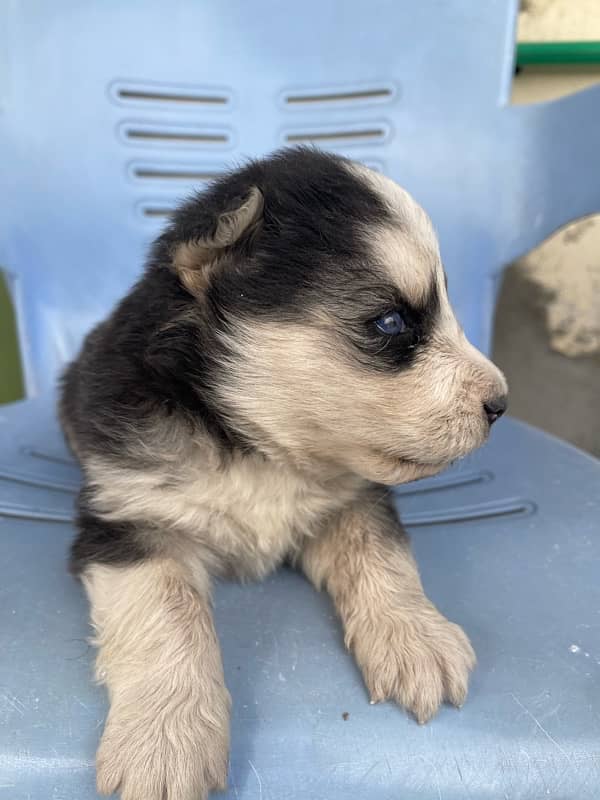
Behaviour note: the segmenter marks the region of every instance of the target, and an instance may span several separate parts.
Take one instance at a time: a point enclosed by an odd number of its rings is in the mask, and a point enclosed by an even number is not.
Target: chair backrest
[[[474,3],[470,0],[303,0],[297,4],[271,0],[110,0],[100,3],[89,0],[30,0],[26,3],[4,3],[0,12],[0,183],[4,194],[0,224],[0,264],[12,276],[30,392],[49,389],[62,363],[74,354],[82,336],[139,274],[146,246],[179,198],[231,165],[285,145],[312,142],[370,164],[403,184],[427,207],[439,231],[455,305],[469,335],[484,349],[488,348],[497,276],[507,260],[524,252],[568,220],[600,208],[600,184],[589,167],[599,137],[591,125],[600,94],[593,90],[557,103],[521,108],[507,106],[513,67],[513,44],[517,0]]]

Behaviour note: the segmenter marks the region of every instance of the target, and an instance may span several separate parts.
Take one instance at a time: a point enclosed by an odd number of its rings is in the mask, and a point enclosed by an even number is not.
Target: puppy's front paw
[[[102,794],[111,794],[120,790],[121,800],[205,800],[211,790],[222,790],[226,787],[229,743],[228,728],[229,696],[224,688],[223,694],[216,706],[198,708],[198,704],[182,698],[158,704],[156,698],[140,697],[136,703],[121,703],[117,699],[111,708],[97,755],[97,789]]]
[[[449,621],[425,600],[422,606],[409,610],[399,609],[381,617],[374,624],[361,626],[361,631],[350,642],[374,703],[390,699],[394,700],[409,710],[421,724],[434,715],[444,699],[459,707],[463,704],[467,694],[469,673],[476,663],[475,654],[467,637],[459,626]]]

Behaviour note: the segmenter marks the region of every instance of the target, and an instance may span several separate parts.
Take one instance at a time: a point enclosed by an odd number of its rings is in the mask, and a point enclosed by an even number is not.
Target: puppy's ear
[[[212,274],[223,257],[233,247],[240,244],[254,232],[262,217],[264,204],[263,195],[257,187],[252,187],[244,201],[234,209],[222,213],[218,216],[214,235],[178,244],[173,257],[173,266],[185,288],[194,296],[199,297],[204,294]]]

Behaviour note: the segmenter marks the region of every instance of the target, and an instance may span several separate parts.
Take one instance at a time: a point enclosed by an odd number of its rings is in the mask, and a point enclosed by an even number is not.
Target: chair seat
[[[284,569],[256,586],[218,585],[215,595],[216,619],[223,650],[227,684],[233,696],[232,753],[228,799],[331,800],[510,798],[596,800],[600,776],[600,548],[600,463],[571,447],[510,418],[498,424],[489,445],[439,478],[399,488],[396,501],[411,531],[426,590],[446,615],[461,624],[471,637],[479,658],[466,705],[459,711],[445,706],[434,720],[422,728],[393,704],[371,706],[353,660],[344,649],[340,628],[327,596],[315,592],[300,576]],[[30,401],[0,409],[0,627],[3,649],[0,661],[0,796],[16,800],[87,800],[95,797],[93,761],[107,706],[104,690],[91,684],[93,651],[88,644],[87,604],[80,586],[66,573],[66,553],[73,531],[70,517],[79,472],[64,450],[48,403]]]

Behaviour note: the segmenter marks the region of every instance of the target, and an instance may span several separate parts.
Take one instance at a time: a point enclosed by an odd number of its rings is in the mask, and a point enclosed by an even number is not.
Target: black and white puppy
[[[80,355],[64,375],[60,414],[65,434],[85,473],[71,566],[87,588],[98,650],[97,677],[108,686],[111,706],[97,758],[98,789],[106,794],[120,789],[123,800],[195,800],[226,784],[230,703],[211,614],[210,581],[216,574],[260,579],[287,559],[330,593],[373,701],[392,698],[425,722],[444,700],[461,706],[475,657],[464,631],[443,617],[424,594],[407,539],[381,487],[432,475],[486,441],[491,423],[505,410],[506,383],[501,373],[467,341],[450,307],[436,237],[426,214],[407,193],[389,179],[342,158],[306,149],[291,149],[251,164],[221,179],[181,207],[154,245],[144,274],[112,314],[87,337]]]

